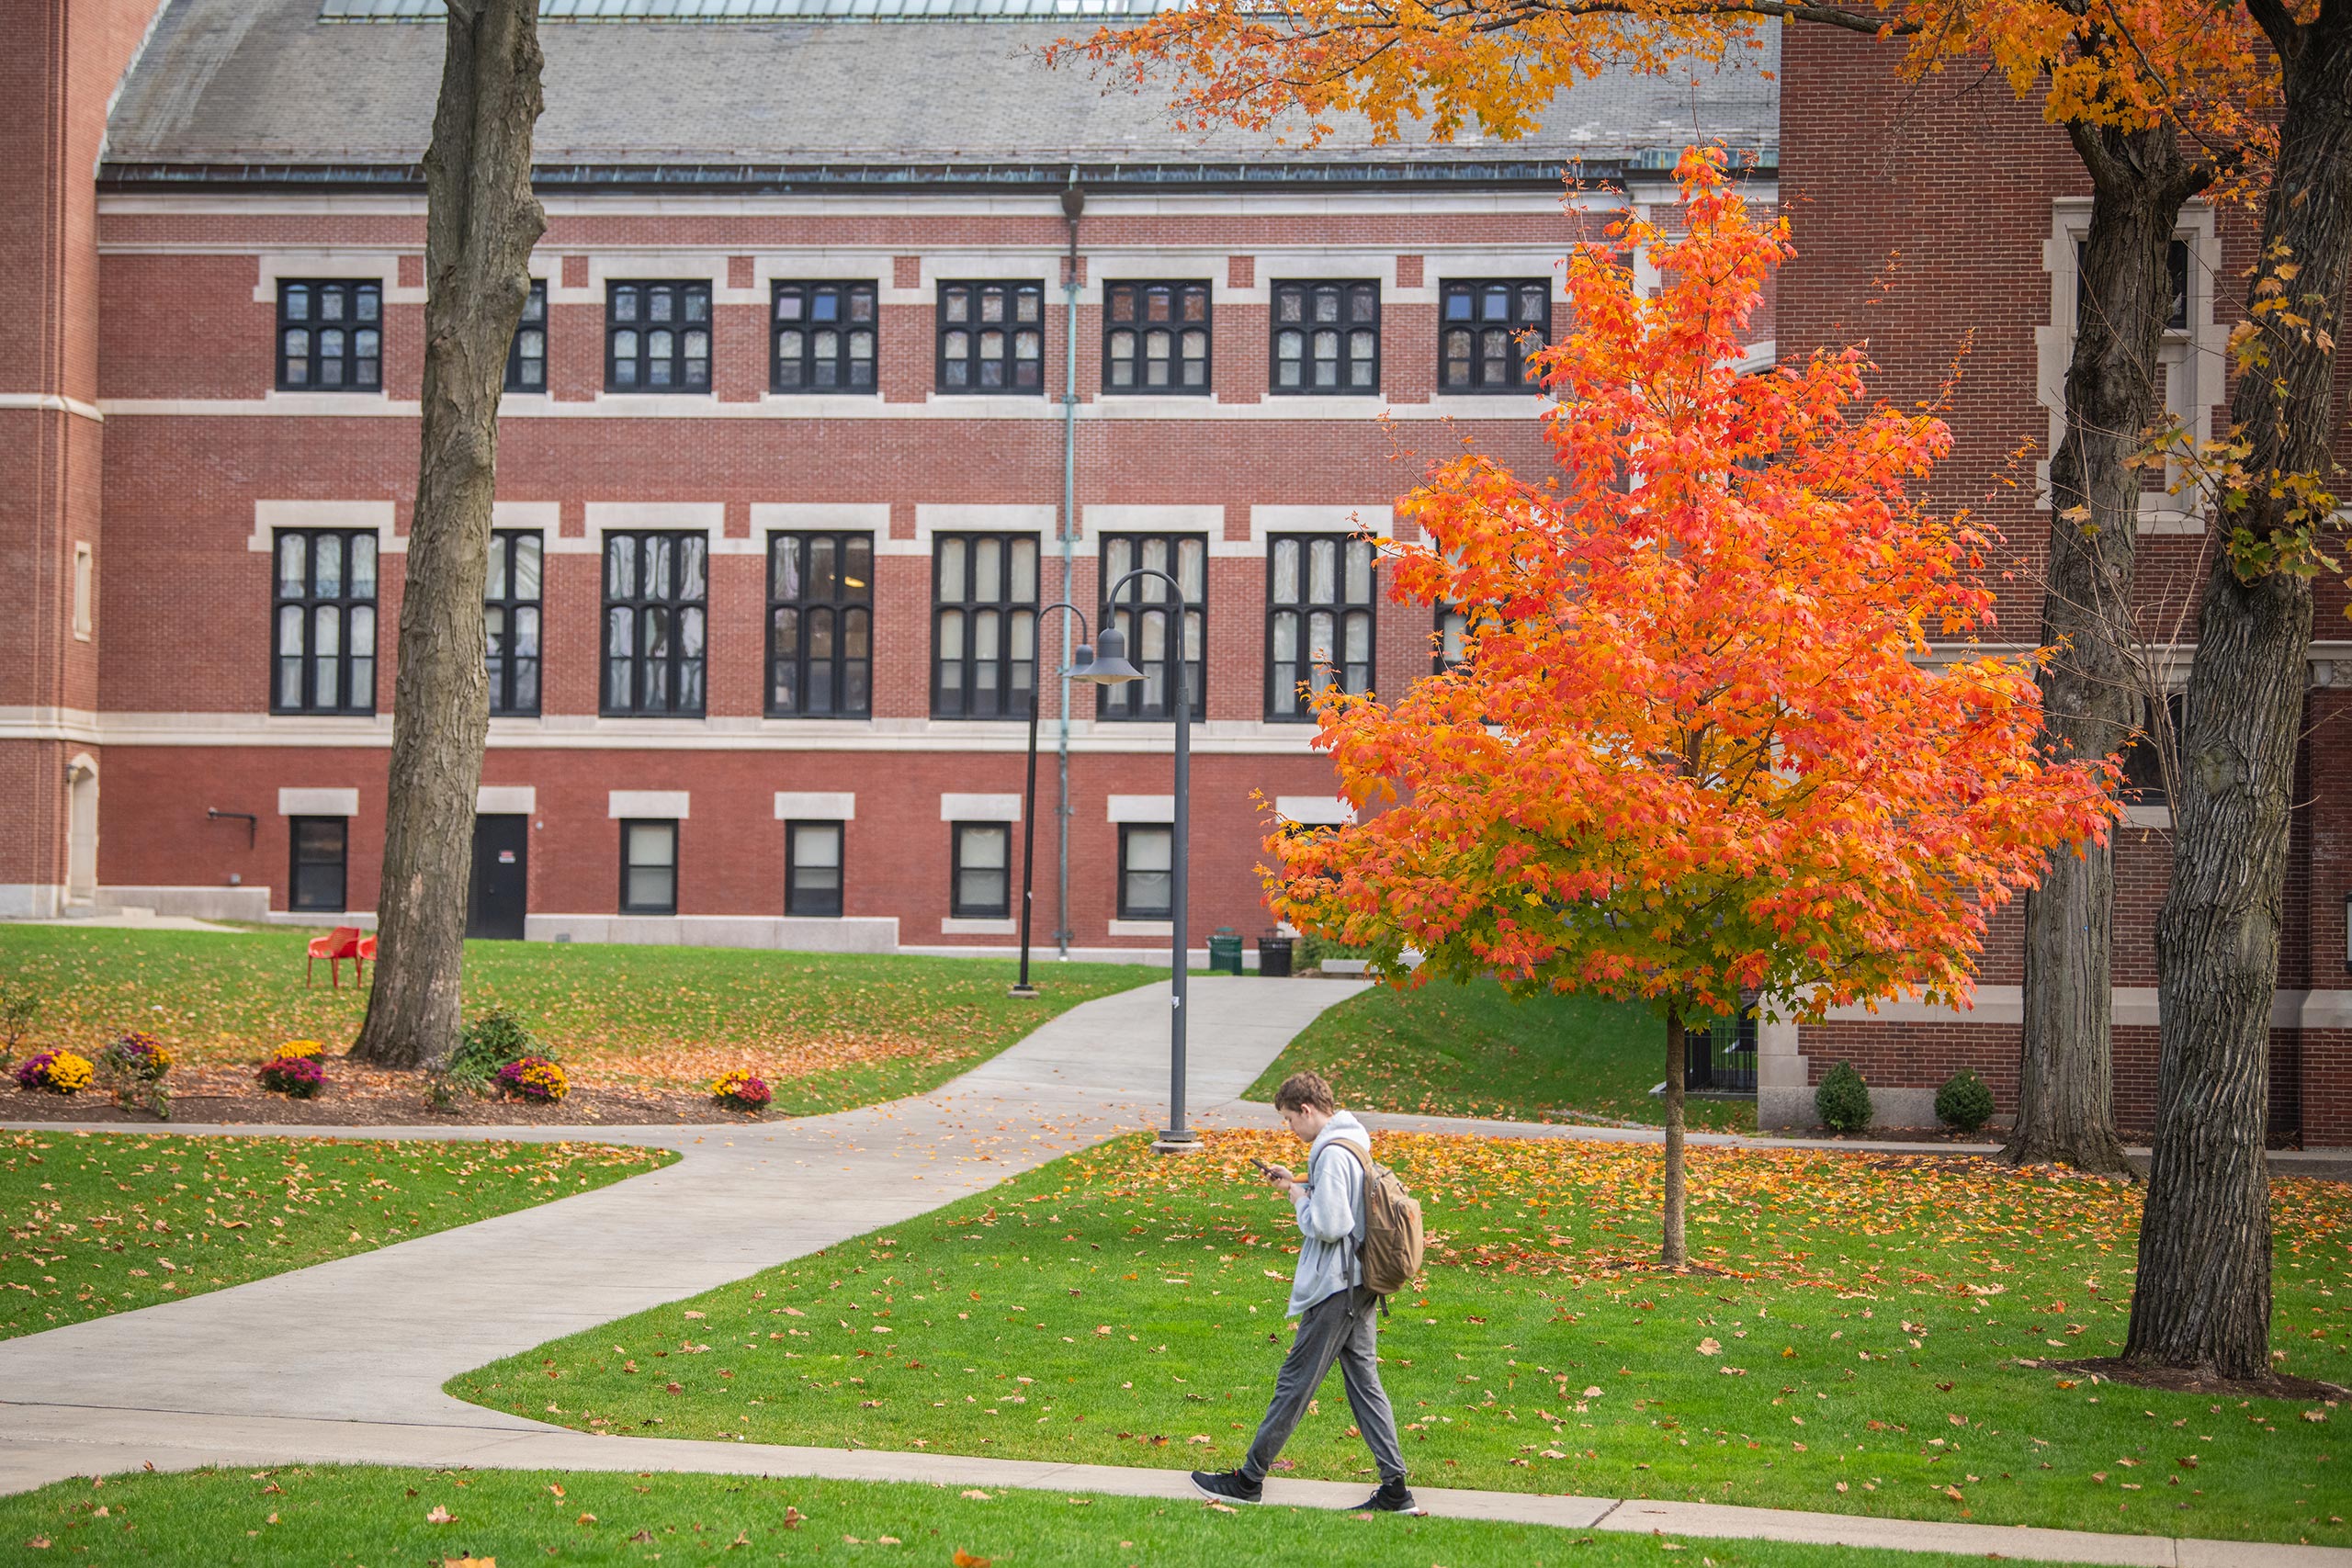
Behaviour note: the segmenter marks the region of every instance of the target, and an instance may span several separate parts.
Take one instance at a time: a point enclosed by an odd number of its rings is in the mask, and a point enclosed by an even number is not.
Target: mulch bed
[[[2118,1357],[2075,1359],[2018,1360],[2018,1365],[2077,1375],[2093,1383],[2109,1382],[2153,1390],[2242,1398],[2268,1398],[2303,1402],[2336,1403],[2352,1396],[2352,1390],[2319,1380],[2278,1373],[2253,1380],[2233,1380],[2201,1374],[2194,1371],[2129,1363]]]
[[[171,1123],[244,1123],[354,1126],[415,1125],[646,1125],[754,1122],[762,1118],[718,1108],[706,1091],[655,1086],[578,1086],[561,1101],[550,1103],[460,1094],[453,1105],[436,1109],[429,1097],[427,1074],[358,1066],[340,1058],[327,1059],[328,1085],[309,1100],[262,1091],[246,1070],[197,1069],[171,1086]],[[150,1111],[121,1110],[96,1089],[68,1097],[22,1089],[0,1079],[0,1122],[115,1122],[152,1126],[165,1124]]]

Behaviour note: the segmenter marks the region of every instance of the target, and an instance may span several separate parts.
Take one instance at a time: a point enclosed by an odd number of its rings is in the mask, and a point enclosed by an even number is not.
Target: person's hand
[[[1297,1179],[1294,1173],[1285,1167],[1278,1166],[1268,1166],[1265,1172],[1268,1180],[1275,1186],[1286,1188],[1296,1184]]]

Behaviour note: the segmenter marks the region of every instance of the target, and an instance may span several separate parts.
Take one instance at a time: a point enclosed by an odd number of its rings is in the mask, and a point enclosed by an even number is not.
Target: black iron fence
[[[1757,1087],[1757,1018],[1753,1006],[1743,1006],[1736,1017],[1686,1023],[1685,1084],[1688,1090],[1721,1093],[1753,1094]]]

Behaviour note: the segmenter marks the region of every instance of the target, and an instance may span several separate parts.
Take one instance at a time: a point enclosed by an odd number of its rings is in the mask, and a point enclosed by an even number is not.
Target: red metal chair
[[[363,985],[365,977],[364,964],[367,959],[374,956],[373,938],[364,938],[356,927],[335,927],[326,935],[311,939],[308,945],[308,963],[306,966],[306,987],[313,983],[315,961],[324,957],[330,962],[331,984],[339,990],[339,963],[345,959],[352,959]]]

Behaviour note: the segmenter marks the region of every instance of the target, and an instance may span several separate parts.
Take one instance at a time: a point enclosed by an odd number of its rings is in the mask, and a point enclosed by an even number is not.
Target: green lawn
[[[670,1151],[588,1144],[449,1143],[0,1132],[0,1339],[206,1292],[584,1191],[673,1161]]]
[[[1646,1145],[1396,1136],[1380,1144],[1424,1201],[1434,1239],[1424,1293],[1399,1299],[1385,1328],[1385,1376],[1420,1483],[2141,1532],[2348,1544],[2341,1410],[2143,1393],[2015,1366],[2018,1358],[2106,1354],[2120,1347],[2131,1282],[2138,1193],[2093,1180],[2018,1173],[1975,1158],[1730,1148],[1693,1151],[1690,1245],[1723,1274],[1679,1277],[1652,1272],[1660,1161]],[[1287,1204],[1250,1179],[1247,1156],[1295,1157],[1287,1139],[1228,1133],[1189,1160],[1154,1159],[1136,1138],[1061,1159],[931,1215],[452,1379],[458,1397],[587,1430],[1179,1467],[1236,1464],[1272,1388],[1296,1233]],[[2298,1180],[2278,1184],[2278,1342],[2288,1371],[2352,1381],[2352,1189]],[[1347,1479],[1366,1472],[1335,1382],[1290,1450],[1301,1474]]]
[[[815,1113],[922,1091],[1015,1042],[1045,1020],[1080,1001],[1158,979],[1148,965],[1054,964],[1044,977],[1045,998],[1020,1002],[1004,994],[1017,970],[1011,961],[791,953],[728,949],[564,943],[469,942],[465,974],[468,1017],[499,1003],[515,1010],[586,1084],[705,1085],[729,1067],[748,1066],[770,1079],[776,1113]],[[348,1048],[364,1012],[365,996],[345,969],[344,988],[332,990],[322,964],[315,987],[304,984],[306,931],[209,933],[0,924],[0,974],[26,979],[46,998],[40,1021],[24,1051],[59,1044],[88,1053],[123,1029],[149,1029],[194,1066],[254,1063],[288,1038],[318,1038],[334,1054]]]
[[[295,1568],[475,1562],[591,1565],[793,1561],[1010,1568],[1148,1564],[1154,1568],[1284,1568],[1308,1561],[1370,1568],[1622,1568],[1671,1562],[1713,1568],[1961,1568],[1975,1557],[1562,1529],[1478,1521],[1381,1517],[1277,1507],[1218,1509],[1202,1504],[1046,1492],[653,1472],[433,1471],[340,1467],[130,1475],[63,1483],[0,1500],[0,1549],[24,1562],[245,1564]]]
[[[1325,1012],[1295,1038],[1248,1092],[1264,1101],[1290,1072],[1312,1069],[1330,1079],[1343,1103],[1361,1109],[1545,1122],[1590,1119],[1663,1122],[1663,1104],[1647,1092],[1665,1074],[1664,1025],[1645,1007],[1579,996],[1550,996],[1515,1002],[1491,979],[1464,985],[1437,980],[1411,992],[1378,987]],[[1688,1100],[1685,1121],[1694,1128],[1754,1131],[1754,1101]]]

